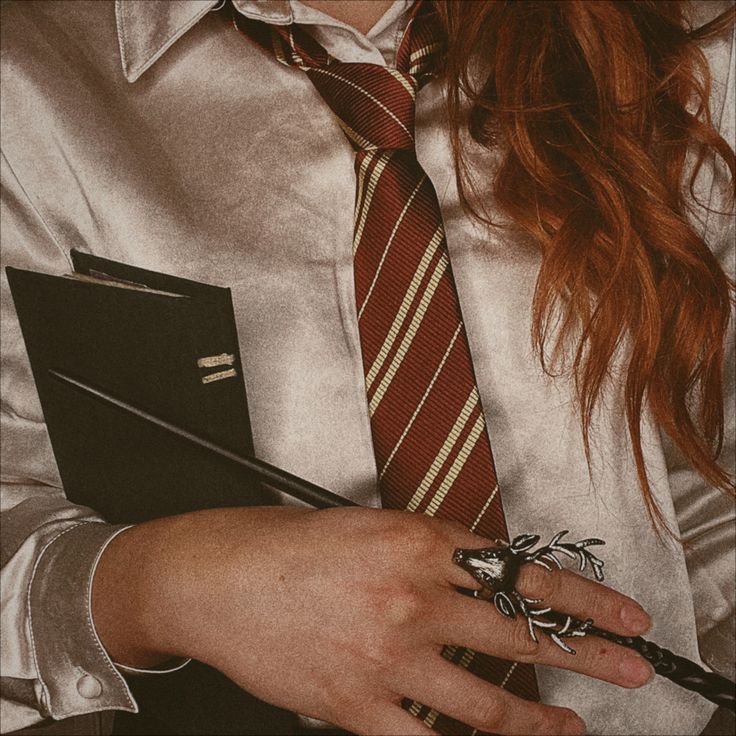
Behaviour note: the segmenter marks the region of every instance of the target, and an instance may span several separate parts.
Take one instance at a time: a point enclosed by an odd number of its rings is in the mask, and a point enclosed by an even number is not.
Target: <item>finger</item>
[[[573,656],[559,647],[542,631],[536,630],[536,642],[531,636],[526,618],[520,615],[513,619],[505,618],[488,602],[449,593],[445,599],[438,603],[438,610],[443,610],[442,621],[435,635],[443,643],[466,647],[498,657],[520,662],[542,664],[577,672],[627,688],[639,687],[649,682],[653,675],[652,667],[637,653],[608,641],[593,636],[577,637],[569,641],[576,652]]]
[[[431,655],[421,656],[414,664],[413,671],[422,673],[421,677],[409,678],[402,686],[405,695],[463,723],[481,731],[512,736],[518,734],[571,736],[585,733],[585,724],[570,710],[525,700],[487,682],[446,660],[438,652]]]
[[[428,736],[437,733],[420,720],[401,708],[398,704],[389,702],[381,702],[369,707],[361,708],[354,713],[349,723],[337,724],[349,729],[351,733],[364,735],[397,736]]]
[[[604,585],[567,570],[546,570],[539,565],[527,564],[521,568],[516,587],[524,597],[543,598],[544,605],[581,619],[592,618],[597,626],[608,629],[623,635],[637,635],[645,633],[651,625],[650,617],[636,601]]]

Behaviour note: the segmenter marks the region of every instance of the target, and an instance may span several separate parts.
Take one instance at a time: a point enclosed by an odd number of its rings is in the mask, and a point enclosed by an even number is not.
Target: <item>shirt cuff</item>
[[[28,610],[32,649],[38,675],[37,690],[42,715],[60,719],[105,710],[120,710],[137,713],[138,708],[124,679],[101,644],[92,621],[90,605],[92,579],[97,562],[108,543],[118,534],[130,527],[93,522],[84,522],[69,528],[52,539],[41,552],[34,568],[28,592]]]

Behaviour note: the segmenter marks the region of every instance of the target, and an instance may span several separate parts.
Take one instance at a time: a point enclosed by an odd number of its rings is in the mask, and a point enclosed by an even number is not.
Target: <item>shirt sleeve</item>
[[[0,697],[3,732],[23,728],[49,717],[58,719],[104,710],[138,710],[126,683],[100,643],[90,615],[90,589],[96,562],[108,542],[125,527],[106,524],[93,510],[70,503],[63,493],[3,268],[2,279],[2,485],[0,492],[2,521],[1,574],[2,605],[1,610],[2,646],[0,653]],[[0,220],[4,264],[59,274],[70,270],[66,254],[40,216],[3,155],[1,175],[2,193]]]
[[[736,649],[734,614],[736,595],[736,508],[732,497],[708,485],[689,465],[668,439],[664,438],[670,484],[691,582],[701,656],[713,669],[733,678]],[[731,188],[725,166],[718,164],[704,168],[696,187],[697,199],[708,208],[696,205],[693,221],[732,280],[736,275],[736,234],[732,216],[727,215]],[[736,143],[735,99],[736,79],[736,35],[732,32],[729,36],[704,43],[703,50],[711,68],[712,80],[711,110],[714,124],[732,148]],[[734,318],[733,311],[726,341],[724,372],[724,441],[720,464],[733,475],[735,466],[734,449],[736,442],[736,377],[734,335]]]

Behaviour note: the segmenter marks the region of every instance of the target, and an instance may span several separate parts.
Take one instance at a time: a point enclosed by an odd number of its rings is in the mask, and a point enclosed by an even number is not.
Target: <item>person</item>
[[[410,1],[245,0],[150,3],[121,1],[3,4],[3,260],[8,265],[59,274],[68,271],[72,246],[142,267],[232,287],[256,455],[370,507],[316,511],[290,505],[203,511],[129,526],[107,524],[94,510],[73,505],[64,497],[7,288],[3,290],[3,407],[2,730],[11,732],[62,719],[136,709],[126,681],[130,670],[171,669],[191,657],[214,666],[255,697],[295,713],[359,734],[433,733],[434,719],[421,720],[400,706],[406,697],[481,731],[508,734],[695,734],[707,729],[715,706],[657,677],[639,655],[589,636],[577,640],[574,658],[543,637],[533,643],[522,620],[510,621],[455,590],[478,585],[451,560],[456,547],[488,547],[488,540],[447,519],[382,508],[366,397],[353,280],[354,149],[307,73],[281,64],[233,27],[232,18],[302,28],[335,59],[391,67],[415,5]],[[416,157],[437,191],[454,277],[492,445],[508,532],[605,538],[606,587],[575,573],[523,568],[520,592],[627,636],[645,633],[669,649],[734,676],[734,505],[726,488],[733,468],[733,374],[727,278],[734,256],[728,198],[734,130],[734,36],[728,3],[435,2],[449,40],[444,72],[417,92]],[[541,702],[523,699],[442,659],[442,645],[455,645],[535,666]],[[695,173],[690,192],[679,189]]]

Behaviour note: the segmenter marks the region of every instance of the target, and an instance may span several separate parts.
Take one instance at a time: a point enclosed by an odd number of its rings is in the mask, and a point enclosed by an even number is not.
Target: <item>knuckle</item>
[[[428,517],[417,517],[415,521],[411,526],[408,532],[408,540],[412,551],[416,556],[424,558],[433,554],[437,549],[441,542],[441,538],[435,524]]]
[[[402,547],[406,544],[406,532],[404,526],[393,519],[392,519],[383,525],[380,529],[376,531],[373,539],[380,555],[384,559],[390,559],[399,555]]]
[[[615,647],[607,645],[605,641],[597,640],[601,643],[595,647],[590,647],[585,640],[577,639],[573,645],[576,651],[575,660],[575,670],[585,673],[601,673],[603,669],[611,666],[615,667],[618,663],[616,657]]]
[[[359,659],[368,664],[368,669],[380,678],[383,673],[391,671],[398,662],[397,648],[394,639],[385,631],[375,631],[364,636],[356,648]]]
[[[520,591],[527,596],[547,598],[556,594],[559,588],[560,582],[560,577],[555,570],[549,571],[544,569],[540,566],[531,564],[525,564],[520,572],[518,582]]]
[[[588,594],[586,604],[587,609],[599,615],[603,613],[617,615],[621,608],[617,593],[614,591],[601,587],[601,590],[596,590]]]
[[[558,723],[559,719],[554,719],[549,717],[541,707],[532,707],[527,715],[528,721],[528,728],[531,733],[561,733],[564,729],[564,721]]]
[[[377,533],[374,539],[378,553],[384,561],[392,562],[400,567],[407,567],[413,570],[417,569],[417,561],[424,562],[436,552],[441,541],[441,537],[431,519],[417,515],[402,514],[387,522]]]
[[[602,680],[612,682],[624,687],[637,687],[645,682],[634,683],[622,674],[622,669],[632,655],[630,651],[616,645],[599,640],[593,641],[585,641],[584,639],[575,641],[576,657],[575,670],[583,674]]]
[[[511,638],[515,656],[525,660],[533,660],[537,658],[540,652],[541,646],[539,641],[535,641],[531,636],[527,624],[519,621],[513,628]]]
[[[429,597],[423,590],[413,585],[390,583],[382,586],[373,586],[368,593],[366,627],[360,646],[360,655],[380,667],[395,665],[400,652],[405,650],[408,642],[417,642],[418,633],[426,629],[426,621],[431,609]]]
[[[474,708],[479,725],[492,728],[500,726],[506,721],[508,713],[508,701],[503,697],[498,696],[485,699]]]
[[[427,602],[423,593],[415,586],[409,586],[395,592],[384,601],[384,615],[388,625],[395,627],[415,626],[425,615],[427,608]]]
[[[438,529],[447,542],[454,547],[463,546],[469,546],[466,542],[469,536],[468,527],[457,521],[446,519],[435,519]],[[482,546],[484,539],[478,535],[477,539],[479,543],[478,546]]]

